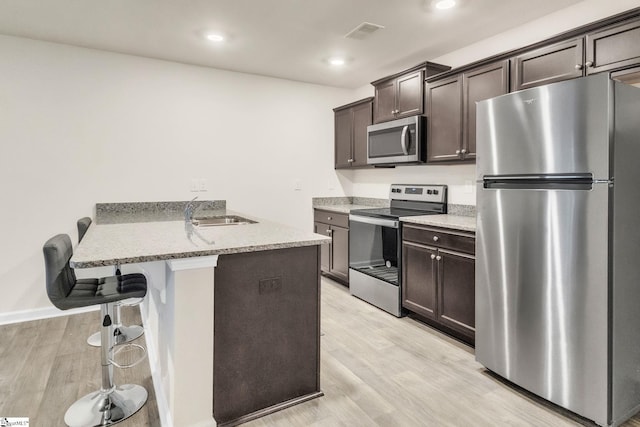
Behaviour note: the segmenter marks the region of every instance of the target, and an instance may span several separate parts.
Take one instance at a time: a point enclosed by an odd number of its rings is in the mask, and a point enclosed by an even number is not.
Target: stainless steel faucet
[[[199,197],[197,196],[190,201],[186,204],[184,211],[185,222],[191,222],[193,218],[194,208],[194,201]]]

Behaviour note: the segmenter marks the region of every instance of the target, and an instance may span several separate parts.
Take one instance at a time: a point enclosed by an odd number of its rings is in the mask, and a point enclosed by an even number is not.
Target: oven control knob
[[[438,236],[433,236],[433,241],[436,242],[440,239],[439,238]]]

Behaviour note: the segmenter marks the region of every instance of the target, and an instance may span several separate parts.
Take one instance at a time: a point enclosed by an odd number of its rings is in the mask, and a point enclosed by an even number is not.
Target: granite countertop
[[[337,204],[335,205],[328,205],[314,206],[314,209],[329,211],[348,214],[353,210],[360,209],[370,209],[377,206],[357,204]]]
[[[473,216],[466,216],[447,214],[443,214],[441,215],[429,215],[405,217],[400,218],[401,221],[407,223],[411,223],[434,226],[457,230],[475,232],[476,228],[476,218]]]
[[[316,245],[329,243],[332,239],[317,234],[224,209],[217,211],[208,212],[207,216],[228,215],[237,215],[256,221],[256,224],[200,227],[196,227],[181,220],[103,224],[92,224],[81,242],[75,250],[70,265],[75,268],[84,268],[111,265],[154,261],[222,254],[226,254]]]
[[[340,213],[349,214],[352,210],[359,209],[368,209],[380,207],[389,207],[389,199],[381,199],[362,197],[350,197],[318,197],[312,199],[312,205],[314,209],[322,210]]]

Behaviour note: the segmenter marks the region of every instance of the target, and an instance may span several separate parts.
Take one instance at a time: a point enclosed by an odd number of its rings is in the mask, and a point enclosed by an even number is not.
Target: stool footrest
[[[147,352],[145,347],[141,345],[133,343],[127,343],[123,344],[116,345],[112,348],[111,357],[109,358],[109,362],[116,367],[122,369],[127,369],[135,366],[144,360],[146,357]],[[139,352],[140,354],[137,359],[132,362],[126,363],[120,363],[115,360],[123,353],[129,353],[131,352]],[[124,356],[120,356],[121,358],[125,358]]]

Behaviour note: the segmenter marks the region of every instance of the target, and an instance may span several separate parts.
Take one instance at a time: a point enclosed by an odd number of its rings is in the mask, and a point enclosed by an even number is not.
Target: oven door
[[[400,229],[398,220],[369,217],[352,214],[349,218],[349,260],[350,272],[349,281],[351,294],[372,304],[396,316],[401,316],[400,281]]]

